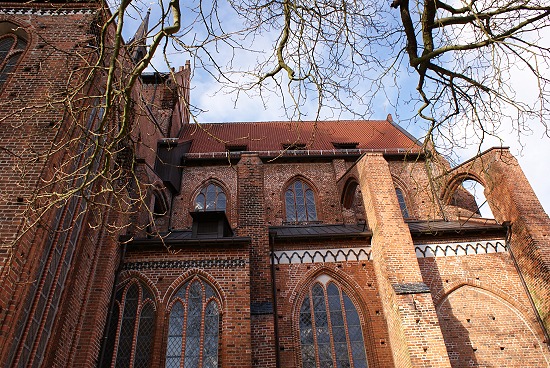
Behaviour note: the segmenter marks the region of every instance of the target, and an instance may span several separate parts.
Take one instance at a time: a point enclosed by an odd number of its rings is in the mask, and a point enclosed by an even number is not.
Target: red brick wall
[[[172,220],[172,228],[179,229],[190,228],[192,224],[192,219],[189,212],[194,210],[194,201],[195,197],[203,186],[211,180],[224,189],[227,199],[227,208],[226,213],[232,228],[236,228],[238,224],[237,209],[237,175],[235,167],[225,163],[214,166],[210,165],[188,166],[184,167],[183,172],[183,178],[181,188],[181,192],[174,200]]]
[[[478,181],[485,187],[485,195],[496,220],[501,223],[508,221],[511,225],[511,249],[517,260],[520,269],[547,330],[550,330],[550,219],[544,211],[516,159],[505,149],[492,149],[450,171],[441,181],[441,197],[448,202],[452,194],[452,190],[457,181],[464,177],[468,177]]]
[[[87,34],[93,14],[69,14],[61,15],[0,15],[0,21],[10,21],[24,29],[29,36],[28,46],[12,76],[4,86],[0,94],[0,118],[3,122],[0,137],[3,149],[0,153],[0,173],[1,177],[0,216],[2,222],[0,252],[0,283],[4,286],[0,292],[0,330],[0,348],[1,362],[8,358],[8,352],[12,345],[15,329],[24,318],[21,314],[23,304],[29,297],[28,293],[37,276],[38,262],[44,251],[46,232],[43,228],[35,227],[25,233],[21,232],[36,219],[27,206],[31,204],[37,185],[41,185],[39,178],[51,177],[51,169],[59,166],[68,152],[61,152],[46,158],[58,132],[71,134],[72,127],[63,126],[63,104],[53,102],[61,99],[70,82],[75,81],[69,77],[74,69],[82,65],[82,55],[86,55],[90,50],[86,48]],[[42,218],[44,224],[52,224],[52,214],[48,213]]]
[[[512,261],[507,253],[450,257],[424,258],[419,260],[424,281],[431,289],[448,352],[453,367],[487,366],[512,367],[540,367],[550,365],[550,355],[543,341],[544,337]]]
[[[120,277],[120,283],[130,277],[137,277],[146,281],[156,297],[157,323],[155,333],[155,342],[152,360],[154,366],[163,366],[165,361],[166,341],[169,315],[167,309],[171,296],[184,282],[197,275],[211,285],[220,295],[222,303],[221,318],[220,353],[220,365],[226,367],[252,367],[251,361],[250,288],[248,249],[242,246],[236,247],[225,247],[204,245],[199,248],[188,248],[167,250],[161,247],[156,250],[129,250],[126,255],[125,260],[126,267],[132,268],[132,264],[143,262],[150,263],[133,270],[123,271]],[[159,268],[154,262],[171,261],[200,261],[210,260],[217,262],[212,266],[200,268],[190,266],[189,268]],[[222,266],[224,260],[233,261],[243,261],[242,265]]]
[[[327,275],[340,284],[346,292],[355,303],[364,327],[363,333],[369,367],[394,367],[389,342],[389,338],[372,262],[368,261],[355,261],[349,262],[305,264],[282,264],[275,267],[277,298],[277,309],[280,367],[299,367],[301,363],[299,331],[299,312],[302,300],[317,276],[322,275]],[[302,244],[296,245],[301,249],[334,247],[338,244],[317,243],[319,244]],[[346,242],[345,247],[360,247],[362,244],[350,244]],[[285,244],[284,249],[288,249],[289,245]],[[281,245],[275,249],[282,249]]]
[[[38,270],[40,258],[50,261],[53,255],[44,256],[47,232],[53,224],[54,211],[48,212],[41,218],[41,224],[24,233],[25,227],[37,219],[30,209],[37,188],[53,177],[56,169],[69,161],[67,157],[75,156],[72,147],[54,153],[60,140],[78,138],[79,131],[73,122],[64,121],[65,105],[61,102],[67,89],[77,83],[83,71],[95,57],[95,47],[88,47],[93,37],[89,32],[95,16],[94,4],[74,5],[75,11],[65,11],[56,15],[41,13],[40,9],[50,11],[49,4],[32,4],[36,9],[27,14],[0,15],[0,21],[11,21],[26,31],[29,36],[29,45],[13,75],[0,93],[0,118],[3,122],[0,141],[5,149],[0,152],[2,180],[0,184],[0,216],[3,224],[0,233],[0,283],[5,286],[0,291],[0,365],[10,358],[14,337],[20,335],[16,328],[27,319],[22,313],[25,300],[32,300],[30,293],[33,283],[43,283]],[[110,212],[95,207],[83,219],[83,229],[68,267],[69,272],[48,342],[42,366],[94,366],[105,321],[118,255],[117,229],[124,229],[128,221],[118,208]],[[83,101],[83,111],[72,110],[76,117],[85,122],[94,101]],[[89,83],[84,86],[77,98],[98,94]],[[146,150],[143,156],[149,166],[154,166],[155,150]],[[139,111],[134,122],[138,129],[141,121],[149,127],[150,120]],[[158,131],[149,129],[146,136],[154,141],[158,138]],[[26,5],[2,3],[4,10],[14,6],[24,10]],[[110,233],[103,228],[104,224],[110,224]],[[45,303],[35,303],[36,307]],[[80,108],[78,103],[73,108]]]

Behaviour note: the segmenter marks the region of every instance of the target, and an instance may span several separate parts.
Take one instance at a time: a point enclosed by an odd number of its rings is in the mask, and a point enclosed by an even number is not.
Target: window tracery
[[[109,367],[113,366],[125,368],[145,368],[150,367],[155,320],[155,309],[154,296],[148,288],[137,280],[132,280],[117,290],[115,298],[115,303],[109,325],[108,337],[104,349],[102,367]]]
[[[0,90],[2,89],[4,84],[13,72],[18,63],[20,58],[27,46],[27,40],[13,33],[7,33],[5,34],[0,34]]]
[[[195,198],[194,205],[195,211],[226,211],[227,201],[226,196],[222,188],[218,185],[213,183],[209,183],[201,189]]]
[[[368,367],[362,330],[359,315],[354,304],[342,288],[332,281],[327,284],[326,288],[319,283],[314,284],[304,299],[300,309],[299,322],[302,368],[344,367],[365,368]]]
[[[316,201],[314,192],[310,186],[303,180],[294,180],[287,188],[285,192],[286,221],[291,222],[298,222],[317,221]]]
[[[220,322],[219,315],[219,302],[212,287],[196,277],[182,285],[171,300],[172,307],[170,312],[166,350],[166,368],[178,368],[182,366],[186,368],[213,368],[218,367],[218,351]]]

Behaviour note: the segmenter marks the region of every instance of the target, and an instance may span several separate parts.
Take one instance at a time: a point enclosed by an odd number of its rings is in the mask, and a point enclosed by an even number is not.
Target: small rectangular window
[[[357,142],[332,142],[333,145],[335,149],[357,149],[357,147],[359,143]]]
[[[226,151],[233,152],[244,152],[248,151],[248,149],[247,145],[229,145],[229,144],[225,146]]]

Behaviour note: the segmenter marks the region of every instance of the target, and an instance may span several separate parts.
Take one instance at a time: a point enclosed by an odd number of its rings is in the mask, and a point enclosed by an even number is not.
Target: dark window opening
[[[192,238],[216,238],[231,237],[234,235],[224,211],[206,211],[204,212],[192,212],[190,213],[193,219],[192,230]]]
[[[395,190],[398,201],[403,218],[405,218],[405,219],[410,217],[409,214],[405,200],[404,194],[400,188],[396,187]]]
[[[233,152],[246,152],[248,149],[247,145],[226,145],[225,147],[226,151]]]
[[[156,191],[154,193],[154,198],[153,215],[156,217],[160,217],[164,216],[168,213],[168,209],[169,207],[166,198],[163,194],[162,192]]]
[[[357,142],[334,142],[332,143],[335,149],[357,149],[357,146],[360,144]]]

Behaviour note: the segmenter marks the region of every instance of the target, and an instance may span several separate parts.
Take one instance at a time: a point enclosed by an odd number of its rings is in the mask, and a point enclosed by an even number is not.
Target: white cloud
[[[247,94],[242,92],[237,99],[237,94],[219,90],[219,86],[214,79],[196,66],[192,83],[192,103],[206,112],[199,116],[200,122],[251,121],[282,120],[286,119],[280,96],[273,93],[264,93],[261,98],[257,93]],[[526,175],[547,212],[550,212],[550,189],[546,159],[550,154],[550,138],[543,138],[544,134],[540,121],[530,121],[529,126],[533,131],[522,136],[519,142],[517,134],[508,127],[502,127],[499,131],[499,136],[502,140],[502,145],[509,146],[511,151],[518,159]],[[415,94],[416,77],[404,71],[398,76],[388,75],[387,90],[379,92],[375,99],[373,108],[374,114],[372,118],[383,119],[389,113],[414,135],[419,137],[423,134],[422,126],[418,119],[408,120],[407,117],[414,115],[415,106],[406,102]],[[230,70],[245,70],[264,58],[264,54],[240,52],[233,54],[231,49],[220,47],[214,50],[217,60]],[[521,98],[532,102],[536,100],[536,88],[527,76],[529,71],[517,69],[512,72],[511,82]],[[478,153],[477,142],[463,149],[454,150],[460,161],[464,161]],[[253,45],[256,50],[270,50],[275,37],[271,35],[264,38],[259,37],[254,39]],[[169,58],[176,68],[185,63],[185,59],[190,58],[189,54],[176,52],[171,47]],[[301,111],[307,115],[303,118],[312,118],[316,110],[314,102],[307,100]],[[329,119],[353,117],[347,112],[341,115],[327,108],[321,118]],[[354,111],[368,111],[367,106],[351,100],[349,104]],[[155,58],[155,64],[161,70],[165,70],[163,57],[160,52]],[[480,149],[482,150],[501,143],[497,139],[487,140]],[[159,17],[153,4],[151,24]],[[132,23],[127,21],[127,37],[132,34]],[[135,16],[135,29],[139,23],[141,16]],[[240,25],[231,18],[230,26]],[[389,88],[394,82],[399,85],[395,88]],[[468,130],[469,135],[474,135],[475,131]],[[546,35],[545,40],[550,40],[550,35]]]

